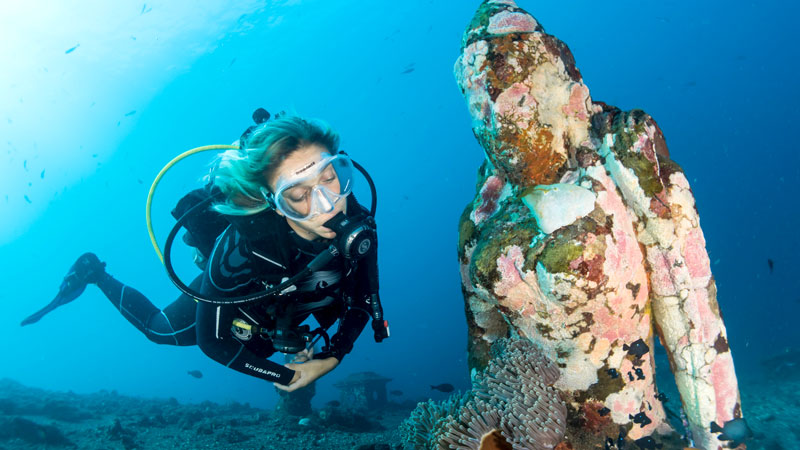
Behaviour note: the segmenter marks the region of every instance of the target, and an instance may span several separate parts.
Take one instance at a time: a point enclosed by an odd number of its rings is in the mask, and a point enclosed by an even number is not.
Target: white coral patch
[[[611,410],[611,417],[614,422],[618,424],[628,424],[630,421],[630,415],[634,415],[638,413],[642,403],[643,396],[643,392],[630,386],[625,386],[622,391],[610,394],[603,403]]]
[[[598,153],[605,161],[604,166],[609,172],[616,185],[620,190],[625,200],[635,211],[639,215],[653,216],[654,214],[650,209],[650,199],[640,186],[639,181],[633,170],[624,166],[616,157],[610,148],[614,143],[615,137],[611,134],[607,134]]]
[[[577,349],[574,349],[568,358],[562,362],[566,363],[566,368],[561,370],[561,376],[555,384],[557,388],[568,390],[577,390],[584,391],[594,384],[598,382],[597,373],[598,367],[593,364],[588,355]]]
[[[664,219],[657,217],[647,219],[645,232],[639,234],[639,239],[642,244],[646,246],[649,246],[656,243],[662,248],[668,248],[672,246],[675,240],[675,223],[670,219]]]
[[[523,203],[530,208],[539,226],[545,234],[549,234],[562,227],[570,224],[590,213],[594,208],[596,196],[592,191],[572,184],[537,185],[531,193],[522,198]]]

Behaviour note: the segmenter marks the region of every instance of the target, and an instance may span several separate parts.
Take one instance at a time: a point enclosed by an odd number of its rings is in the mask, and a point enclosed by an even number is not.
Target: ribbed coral
[[[560,397],[557,390],[551,386],[559,377],[559,370],[537,347],[527,340],[500,340],[493,347],[494,356],[485,370],[473,376],[473,389],[465,395],[450,399],[441,406],[436,406],[433,402],[421,403],[405,423],[410,443],[420,449],[446,449],[483,450],[504,448],[541,450],[554,448],[563,438],[566,427],[566,406]]]
[[[431,443],[439,442],[439,436],[445,428],[446,424],[455,420],[466,401],[466,395],[456,393],[443,402],[435,402],[431,400],[418,404],[416,408],[400,427],[402,435],[407,443],[418,449],[426,449],[430,448],[441,449],[449,449],[445,444],[437,445]]]

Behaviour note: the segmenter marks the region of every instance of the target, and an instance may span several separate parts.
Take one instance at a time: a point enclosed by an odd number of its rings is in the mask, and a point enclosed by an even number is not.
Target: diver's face
[[[281,162],[269,182],[272,192],[276,192],[278,180],[295,176],[307,168],[311,167],[322,159],[322,153],[329,153],[329,150],[322,146],[316,144],[312,144],[294,151]],[[280,215],[286,217],[288,224],[298,235],[308,240],[313,240],[318,238],[331,239],[335,237],[336,233],[322,225],[340,212],[346,212],[346,199],[341,199],[333,204],[333,209],[328,212],[316,215],[309,219],[302,221],[294,220],[286,216],[280,211],[275,211]],[[339,192],[338,181],[333,170],[324,170],[317,176],[294,188],[287,189],[284,197],[294,210],[303,213],[308,213],[311,209],[311,188],[315,185],[321,185],[334,192]]]

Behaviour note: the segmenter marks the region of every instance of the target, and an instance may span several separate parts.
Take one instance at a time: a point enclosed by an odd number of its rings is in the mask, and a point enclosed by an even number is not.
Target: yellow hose
[[[240,147],[233,145],[209,145],[194,148],[183,153],[171,160],[168,164],[163,167],[154,180],[150,188],[147,199],[146,208],[146,219],[148,231],[152,244],[162,264],[164,264],[164,259],[163,254],[159,247],[152,227],[151,208],[155,190],[161,179],[171,167],[181,160],[189,156],[204,151],[237,149]]]

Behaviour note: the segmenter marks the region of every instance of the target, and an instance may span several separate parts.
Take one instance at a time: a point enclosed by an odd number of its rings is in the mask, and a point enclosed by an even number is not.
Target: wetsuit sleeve
[[[294,376],[295,371],[257,355],[250,350],[232,334],[231,330],[238,308],[234,305],[218,305],[205,302],[200,302],[197,306],[197,344],[206,355],[225,366],[246,374],[281,384],[288,385]],[[219,296],[223,295],[213,287],[206,276],[200,291],[207,296]]]
[[[364,300],[357,302],[345,312],[338,329],[336,333],[331,339],[331,347],[329,351],[320,353],[316,358],[322,359],[331,356],[335,357],[341,362],[345,355],[351,352],[355,342],[363,330],[370,317],[367,311],[366,297]]]
[[[348,305],[336,333],[331,339],[330,351],[321,353],[317,357],[321,359],[330,356],[334,356],[341,362],[345,355],[351,352],[355,342],[362,332],[372,313],[372,307],[370,303],[372,294],[377,295],[379,289],[378,282],[377,255],[377,241],[376,239],[375,248],[364,260],[360,262],[354,274],[355,289],[352,304]]]

